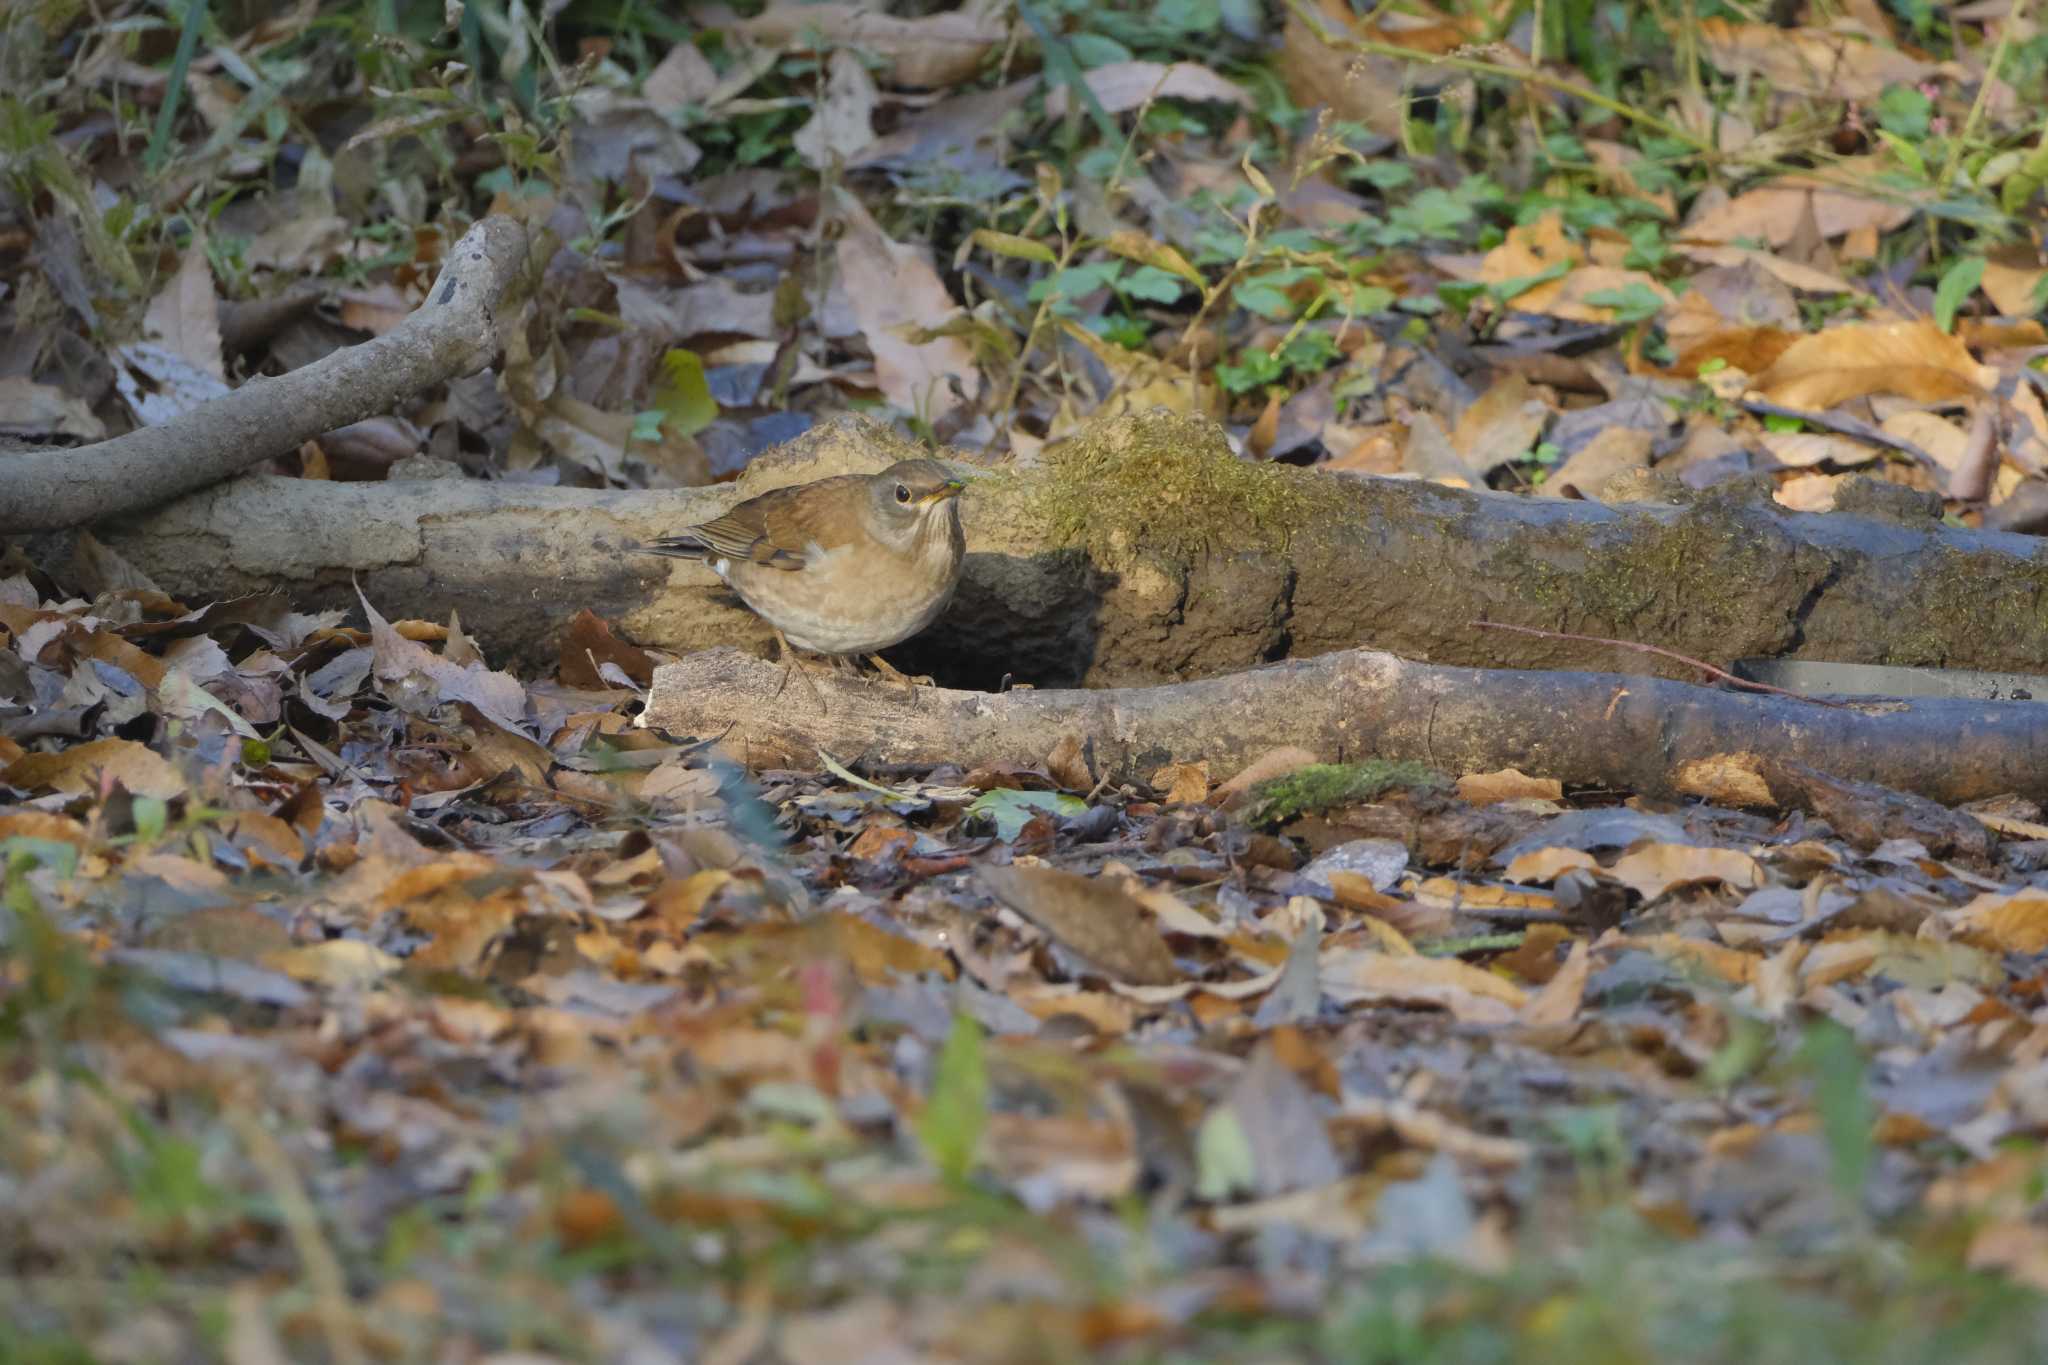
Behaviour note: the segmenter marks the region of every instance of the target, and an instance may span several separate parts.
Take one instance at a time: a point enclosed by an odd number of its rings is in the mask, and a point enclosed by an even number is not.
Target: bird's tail
[[[704,561],[712,556],[711,548],[697,537],[687,534],[662,537],[638,544],[635,548],[641,552],[687,560]]]

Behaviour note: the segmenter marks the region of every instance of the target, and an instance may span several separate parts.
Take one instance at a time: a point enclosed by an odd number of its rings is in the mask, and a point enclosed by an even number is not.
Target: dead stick
[[[444,268],[423,304],[390,332],[277,377],[253,378],[236,390],[153,425],[82,448],[26,451],[0,460],[0,533],[62,530],[158,505],[297,448],[325,432],[393,410],[398,404],[434,385],[481,370],[500,349],[497,310],[526,259],[527,229],[507,217],[491,216],[477,223],[449,250]]]
[[[1884,431],[1880,428],[1845,415],[1792,408],[1760,399],[1744,398],[1740,405],[1746,411],[1757,416],[1772,416],[1797,420],[1814,427],[1894,450],[1907,455],[1938,476],[1946,479],[1946,471],[1926,450],[1913,442]]]
[[[1821,706],[1843,707],[1846,703],[1822,699],[1742,678],[1698,659],[1658,646],[1609,638],[1563,632],[1499,622],[1475,621],[1471,625],[1481,628],[1502,630],[1551,639],[1605,645],[1656,655],[1697,668],[1710,677],[1739,689],[1780,696]]]

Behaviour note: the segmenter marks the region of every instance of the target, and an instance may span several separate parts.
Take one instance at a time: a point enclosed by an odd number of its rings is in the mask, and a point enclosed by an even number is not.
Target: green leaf
[[[1253,280],[1237,285],[1232,292],[1233,299],[1240,306],[1251,312],[1270,319],[1280,319],[1293,316],[1294,305],[1286,291],[1262,280]]]
[[[0,842],[0,863],[10,872],[41,866],[51,868],[58,877],[67,879],[75,875],[78,859],[78,849],[69,842],[14,835]]]
[[[1069,41],[1073,56],[1082,68],[1091,69],[1106,65],[1134,60],[1135,55],[1129,48],[1113,39],[1100,34],[1084,32],[1072,35]]]
[[[1495,282],[1486,286],[1486,290],[1497,302],[1506,303],[1541,284],[1560,278],[1570,273],[1574,263],[1562,259],[1534,274]]]
[[[163,799],[149,796],[134,796],[131,807],[137,841],[146,844],[152,842],[163,835],[167,822],[167,804]]]
[[[653,395],[654,408],[662,415],[664,429],[670,436],[690,436],[706,428],[717,417],[720,410],[710,391],[701,358],[692,350],[670,349],[662,358],[660,380]]]
[[[1389,220],[1413,230],[1424,238],[1450,238],[1475,217],[1475,209],[1466,201],[1439,187],[1428,187],[1416,193],[1389,214]]]
[[[1865,1060],[1852,1034],[1838,1023],[1823,1020],[1809,1031],[1798,1056],[1813,1079],[1817,1107],[1838,1193],[1853,1207],[1860,1207],[1874,1155],[1874,1108],[1867,1092]]]
[[[1116,284],[1124,268],[1120,261],[1086,263],[1058,271],[1034,282],[1027,295],[1033,303],[1049,297],[1064,300],[1076,300],[1102,287]]]
[[[1212,1109],[1202,1122],[1196,1136],[1197,1178],[1195,1192],[1198,1197],[1209,1200],[1223,1200],[1240,1191],[1248,1191],[1255,1187],[1256,1165],[1248,1137],[1235,1111],[1226,1104]]]
[[[1929,134],[1934,107],[1930,98],[1911,86],[1895,84],[1885,88],[1877,102],[1876,111],[1880,128],[1902,139],[1921,140]]]
[[[1978,288],[1986,269],[1986,259],[1980,255],[1959,258],[1941,276],[1935,293],[1934,310],[1935,321],[1944,333],[1952,332],[1958,310]]]
[[[998,837],[1006,841],[1015,839],[1032,817],[1042,813],[1068,817],[1086,813],[1087,805],[1082,799],[1061,793],[998,788],[983,793],[968,807],[969,819],[986,819],[993,824]]]
[[[1164,270],[1148,265],[1135,270],[1120,283],[1120,289],[1130,296],[1150,302],[1169,304],[1178,300],[1187,286],[1182,279]]]
[[[914,1125],[917,1135],[944,1179],[957,1185],[971,1173],[987,1122],[988,1080],[981,1028],[971,1016],[956,1014],[947,1040],[938,1059],[929,1100]]]
[[[1664,305],[1663,297],[1646,284],[1636,281],[1618,289],[1596,291],[1585,295],[1585,302],[1595,306],[1615,309],[1615,322],[1626,325],[1647,321],[1660,313]]]
[[[1913,141],[1881,128],[1875,131],[1878,138],[1888,146],[1917,180],[1925,181],[1929,178],[1924,158]]]

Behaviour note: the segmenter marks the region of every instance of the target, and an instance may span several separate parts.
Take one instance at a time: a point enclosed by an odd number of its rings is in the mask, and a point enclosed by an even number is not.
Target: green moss
[[[1034,508],[1056,544],[1085,546],[1117,558],[1137,547],[1184,565],[1215,548],[1281,551],[1311,518],[1316,504],[1295,472],[1241,460],[1232,453],[1220,428],[1205,419],[1158,410],[1092,422],[1073,438],[1046,452],[1047,475],[1035,491]]]
[[[1935,569],[1924,575],[1916,588],[1918,629],[1901,632],[1886,644],[1882,661],[1896,665],[1997,668],[2037,666],[2048,659],[2048,567],[2039,553],[2024,567],[1997,553],[1971,553],[1944,546]]]
[[[1346,805],[1374,801],[1392,789],[1445,786],[1449,781],[1444,775],[1421,763],[1372,760],[1346,764],[1313,764],[1253,787],[1249,809],[1252,824],[1280,824],[1299,815]]]

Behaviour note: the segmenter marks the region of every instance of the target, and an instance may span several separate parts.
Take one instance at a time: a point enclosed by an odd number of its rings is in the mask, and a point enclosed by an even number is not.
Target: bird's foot
[[[806,663],[780,630],[775,631],[780,651],[780,656],[785,665],[782,677],[771,700],[779,698],[793,672],[801,675],[807,687],[818,704],[821,714],[829,714],[829,708],[812,675],[811,667]]]
[[[914,690],[918,687],[936,687],[935,679],[928,675],[906,675],[895,668],[878,654],[867,655],[869,661],[884,678],[902,685],[908,694],[914,695]]]

